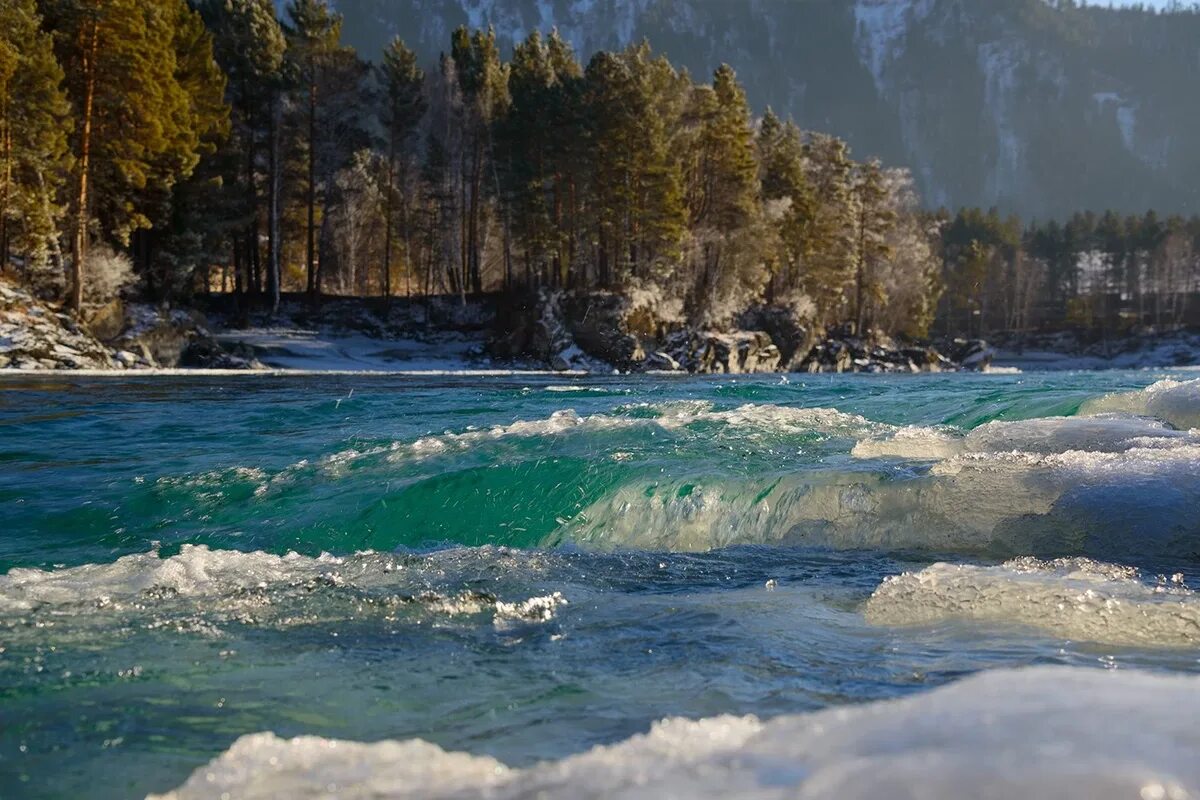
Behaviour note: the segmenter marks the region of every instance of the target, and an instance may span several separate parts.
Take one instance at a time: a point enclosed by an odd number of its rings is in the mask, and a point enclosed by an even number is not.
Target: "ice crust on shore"
[[[864,610],[867,621],[879,625],[922,625],[958,619],[1021,625],[1041,629],[1055,636],[1110,644],[1158,647],[1194,647],[1200,644],[1200,597],[1177,581],[1165,577],[1156,583],[1146,582],[1134,568],[1077,558],[1048,561],[1025,557],[995,567],[941,563],[886,579],[867,601]]]
[[[695,721],[672,719],[656,724],[649,733],[553,762],[514,770],[489,757],[448,752],[420,740],[363,744],[307,736],[288,740],[269,733],[247,735],[160,800],[192,800],[215,797],[243,800],[326,798],[658,798],[959,798],[1157,798],[1182,800],[1200,793],[1200,729],[1193,723],[1200,710],[1200,678],[1062,667],[985,672],[944,687],[899,700],[844,707],[763,722],[753,717],[718,717]]]

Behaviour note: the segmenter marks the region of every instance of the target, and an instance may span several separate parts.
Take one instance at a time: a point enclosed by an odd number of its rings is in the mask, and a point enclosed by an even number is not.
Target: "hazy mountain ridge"
[[[494,26],[505,52],[532,30],[557,27],[585,59],[597,49],[620,47],[642,37],[700,76],[726,60],[736,68],[758,110],[769,104],[809,128],[831,131],[848,139],[859,156],[875,155],[913,168],[928,205],[996,205],[1031,216],[1060,215],[1082,208],[1115,208],[1131,212],[1153,207],[1163,212],[1193,211],[1200,196],[1200,154],[1180,132],[1200,128],[1200,102],[1192,88],[1200,77],[1200,15],[1185,13],[1166,15],[1135,10],[1057,9],[1040,0],[753,0],[735,3],[710,0],[336,0],[346,18],[345,35],[364,55],[373,56],[397,33],[432,63],[457,25]]]

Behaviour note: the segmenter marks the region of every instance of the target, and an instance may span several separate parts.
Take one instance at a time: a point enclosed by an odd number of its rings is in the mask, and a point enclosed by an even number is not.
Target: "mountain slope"
[[[1028,216],[1062,215],[1081,208],[1115,208],[1126,211],[1193,212],[1200,204],[1200,121],[1200,14],[1160,14],[1134,9],[1056,8],[1041,0],[471,0],[335,0],[346,19],[346,38],[368,57],[379,51],[391,36],[400,35],[432,64],[457,25],[494,26],[504,51],[533,29],[558,28],[584,58],[599,48],[617,48],[642,37],[696,74],[705,75],[724,60],[736,68],[757,108],[769,105],[807,127],[846,137],[859,157],[871,155],[912,167],[928,205],[993,205]]]

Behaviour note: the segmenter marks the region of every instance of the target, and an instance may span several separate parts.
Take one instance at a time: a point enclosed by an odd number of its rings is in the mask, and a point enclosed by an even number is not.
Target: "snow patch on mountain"
[[[996,157],[988,178],[988,192],[997,197],[1013,197],[1019,191],[1024,155],[1024,141],[1014,121],[1014,112],[1019,103],[1018,88],[1018,72],[1030,56],[1019,44],[1005,41],[982,42],[978,47],[979,67],[984,79],[984,109],[993,121],[997,146]]]
[[[905,37],[907,33],[912,0],[859,0],[854,7],[856,30],[855,38],[860,60],[871,72],[877,90],[881,95],[885,93],[884,73],[888,63],[895,60],[903,51]]]

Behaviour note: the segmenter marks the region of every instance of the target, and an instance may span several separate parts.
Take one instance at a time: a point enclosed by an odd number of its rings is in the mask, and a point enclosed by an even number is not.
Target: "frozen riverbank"
[[[1023,371],[1101,370],[1147,369],[1200,366],[1200,333],[1181,331],[1158,334],[1132,335],[1087,342],[1070,333],[1052,334],[1027,337],[1023,340],[1013,339],[996,341],[993,365],[1017,368]]]

